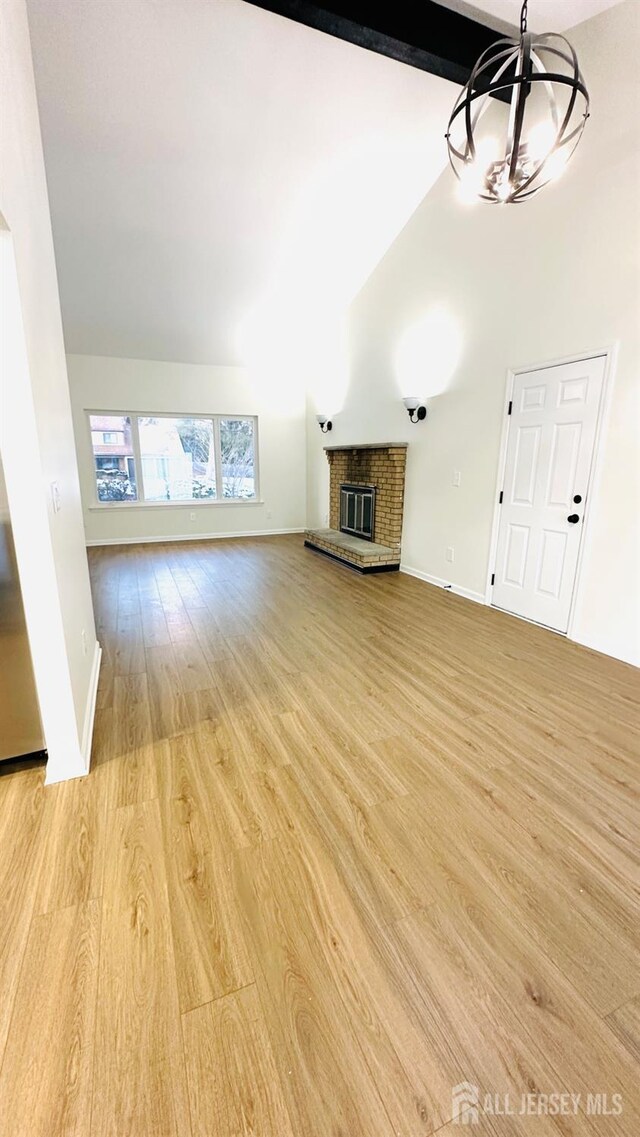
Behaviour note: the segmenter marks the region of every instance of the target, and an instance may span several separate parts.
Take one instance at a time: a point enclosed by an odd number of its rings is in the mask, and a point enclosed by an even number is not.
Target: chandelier
[[[537,35],[527,31],[527,0],[523,0],[519,39],[505,38],[494,43],[481,55],[454,106],[447,129],[446,137],[451,165],[460,182],[463,196],[498,203],[519,202],[531,197],[562,172],[578,143],[589,115],[589,97],[574,49],[564,37],[555,33]]]

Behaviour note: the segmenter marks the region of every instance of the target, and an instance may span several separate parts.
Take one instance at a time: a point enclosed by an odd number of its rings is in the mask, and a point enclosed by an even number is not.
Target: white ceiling
[[[614,6],[622,0],[528,0],[528,30],[539,32],[549,31],[562,32],[605,10]],[[471,16],[476,15],[481,19],[483,13],[489,17],[494,26],[506,29],[506,25],[519,26],[520,14],[523,0],[472,0],[472,4],[464,0],[437,0],[447,7]]]
[[[267,338],[276,354],[281,340],[325,310],[340,310],[357,291],[446,163],[443,132],[456,87],[442,80],[235,0],[29,0],[29,12],[67,349],[74,352],[221,364],[240,362]]]
[[[457,89],[450,83],[236,0],[28,0],[67,351],[217,364],[257,361],[271,355],[272,368],[281,368],[285,350],[294,369],[308,346],[329,338],[317,329],[334,325],[445,165],[444,128]],[[565,27],[611,4],[614,0],[530,0],[531,26]],[[476,6],[494,20],[518,20],[519,0],[481,0]],[[446,0],[448,6],[470,9],[465,0]]]

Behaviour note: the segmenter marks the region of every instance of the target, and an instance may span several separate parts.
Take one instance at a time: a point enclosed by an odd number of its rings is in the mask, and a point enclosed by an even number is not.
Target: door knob
[[[571,514],[567,517],[567,521],[572,524],[576,523],[580,520],[579,515],[574,513],[575,514]]]

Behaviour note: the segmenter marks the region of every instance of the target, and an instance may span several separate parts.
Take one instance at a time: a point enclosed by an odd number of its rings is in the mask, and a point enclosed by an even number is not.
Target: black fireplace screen
[[[375,508],[375,487],[349,484],[343,484],[340,488],[340,528],[343,532],[372,541],[374,534]]]

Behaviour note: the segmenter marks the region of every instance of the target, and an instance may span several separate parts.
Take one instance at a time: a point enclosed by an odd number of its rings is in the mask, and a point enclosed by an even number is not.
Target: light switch
[[[459,487],[461,482],[461,475],[459,470],[454,470],[453,473],[452,483],[454,487]]]
[[[55,481],[51,483],[51,496],[54,513],[60,512],[61,507],[61,501],[59,483]]]

